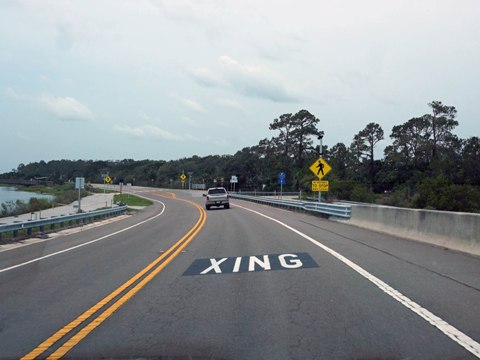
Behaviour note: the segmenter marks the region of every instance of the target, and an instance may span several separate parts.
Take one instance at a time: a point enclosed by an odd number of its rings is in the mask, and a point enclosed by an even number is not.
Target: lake
[[[0,204],[9,201],[15,201],[20,200],[26,202],[28,202],[30,198],[36,197],[37,198],[43,198],[52,199],[55,197],[51,195],[40,194],[33,192],[21,191],[14,187],[6,187],[0,186]]]

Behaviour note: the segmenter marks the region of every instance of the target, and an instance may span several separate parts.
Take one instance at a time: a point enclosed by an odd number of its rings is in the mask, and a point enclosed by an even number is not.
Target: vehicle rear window
[[[222,188],[218,189],[210,189],[208,192],[208,194],[224,194],[226,193],[225,189],[221,189]]]

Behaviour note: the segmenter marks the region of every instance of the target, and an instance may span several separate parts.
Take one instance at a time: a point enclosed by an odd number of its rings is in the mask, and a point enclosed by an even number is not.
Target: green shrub
[[[330,190],[329,195],[335,198],[342,200],[364,202],[374,202],[376,198],[375,194],[370,191],[367,185],[351,180],[336,180],[330,182]]]
[[[470,185],[463,185],[453,184],[443,177],[439,177],[426,179],[419,184],[417,188],[417,192],[414,197],[413,202],[414,207],[449,211],[466,212],[480,212],[480,190],[477,188]]]
[[[377,199],[377,203],[382,205],[386,205],[400,207],[411,207],[411,200],[409,195],[409,191],[407,186],[403,186],[391,192],[388,192],[382,195]]]

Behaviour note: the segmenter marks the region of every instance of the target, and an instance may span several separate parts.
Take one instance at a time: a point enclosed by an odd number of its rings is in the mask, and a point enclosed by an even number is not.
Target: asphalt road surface
[[[157,200],[155,204],[123,220],[6,251],[0,253],[0,359],[32,358],[195,359],[474,359],[480,357],[480,258],[473,256],[329,221],[313,215],[297,213],[232,199],[230,209],[204,210],[204,201],[199,192],[143,190],[141,195]]]

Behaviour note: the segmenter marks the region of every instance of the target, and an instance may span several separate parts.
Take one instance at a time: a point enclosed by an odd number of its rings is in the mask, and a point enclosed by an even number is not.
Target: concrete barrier
[[[470,253],[476,255],[480,255],[480,214],[411,209],[363,204],[351,204],[352,208],[352,216],[350,220],[343,221],[349,224],[414,240],[422,241],[452,249]]]

